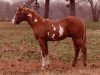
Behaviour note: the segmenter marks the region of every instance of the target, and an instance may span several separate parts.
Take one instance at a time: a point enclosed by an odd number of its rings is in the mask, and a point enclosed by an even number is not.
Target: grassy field
[[[49,51],[51,63],[50,68],[46,71],[42,71],[40,70],[41,52],[40,48],[38,43],[34,37],[32,30],[28,24],[26,23],[22,23],[18,26],[11,26],[13,25],[9,22],[0,22],[0,75],[99,75],[100,73],[100,22],[96,23],[92,22],[88,22],[86,23],[87,27],[87,45],[88,53],[87,51],[88,57],[88,66],[84,68],[82,65],[82,55],[81,51],[78,60],[77,66],[74,68],[71,67],[71,65],[74,55],[74,50],[72,40],[69,38],[66,39],[59,42],[48,42],[49,46]]]

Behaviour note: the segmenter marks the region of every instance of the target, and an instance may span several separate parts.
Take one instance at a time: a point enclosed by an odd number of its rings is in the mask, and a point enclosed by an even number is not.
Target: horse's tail
[[[84,34],[83,35],[84,45],[86,45],[86,26],[84,24]]]

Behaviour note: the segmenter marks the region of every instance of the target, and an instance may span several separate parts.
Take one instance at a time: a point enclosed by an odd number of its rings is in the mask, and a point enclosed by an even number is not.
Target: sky
[[[5,1],[11,3],[12,3],[13,0],[3,0],[1,1]]]
[[[14,0],[1,0],[4,1],[12,3]],[[52,2],[57,1],[55,0],[49,0]],[[40,1],[41,1],[41,0],[37,0]],[[16,0],[16,1],[17,1],[18,0]],[[24,1],[25,0],[23,0],[23,1]],[[45,0],[42,0],[43,1]]]
[[[12,0],[3,0],[5,1],[12,2]]]
[[[13,3],[14,0],[1,0],[4,1],[8,2]],[[54,2],[56,0],[51,0],[49,1]],[[97,2],[99,0],[94,0],[92,1]],[[38,0],[40,1],[42,1],[40,0]],[[16,0],[16,1],[17,1],[18,0]],[[25,0],[23,0],[23,1],[24,1]],[[42,0],[43,1],[45,0]],[[62,0],[62,1],[63,1],[64,0]]]

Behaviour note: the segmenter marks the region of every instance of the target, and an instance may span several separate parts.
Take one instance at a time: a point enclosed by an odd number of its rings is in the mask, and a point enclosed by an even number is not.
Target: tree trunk
[[[75,0],[70,0],[70,16],[75,16]]]
[[[97,4],[96,2],[94,6],[93,0],[88,0],[89,4],[90,2],[91,7],[93,20],[94,22],[98,22],[99,20],[100,12],[100,8],[96,8],[99,6],[96,5],[100,2],[98,0]]]
[[[45,9],[44,14],[44,18],[48,18],[49,16],[49,6],[50,0],[45,0]]]

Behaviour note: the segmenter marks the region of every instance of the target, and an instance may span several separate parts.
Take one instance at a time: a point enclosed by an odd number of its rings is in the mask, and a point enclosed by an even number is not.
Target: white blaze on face
[[[32,18],[32,14],[28,14],[28,16]]]
[[[11,22],[14,24],[15,24],[15,15]]]
[[[63,35],[64,31],[64,28],[59,25],[59,37]]]

